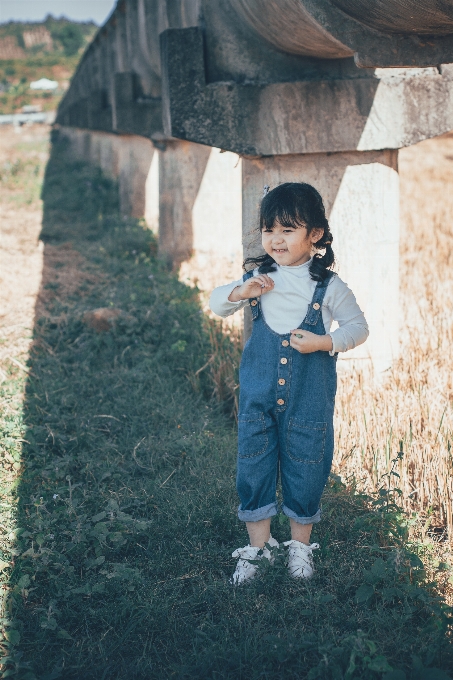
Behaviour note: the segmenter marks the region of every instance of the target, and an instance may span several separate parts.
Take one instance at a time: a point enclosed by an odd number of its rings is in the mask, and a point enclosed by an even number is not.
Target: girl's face
[[[262,244],[265,251],[274,259],[277,264],[287,266],[295,266],[303,264],[311,258],[313,245],[323,236],[323,228],[315,228],[309,234],[306,227],[284,227],[279,222],[275,222],[272,229],[264,229],[262,232]]]

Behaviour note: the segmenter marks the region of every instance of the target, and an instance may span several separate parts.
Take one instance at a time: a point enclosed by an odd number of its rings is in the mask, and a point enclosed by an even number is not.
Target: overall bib
[[[240,369],[240,397],[238,423],[238,449],[237,488],[241,503],[238,512],[239,519],[246,521],[259,521],[277,514],[276,489],[280,470],[283,500],[282,512],[302,524],[312,524],[320,521],[320,499],[331,469],[334,442],[333,419],[336,388],[336,357],[325,351],[302,354],[290,346],[290,334],[278,334],[267,325],[262,314],[260,298],[249,300],[254,324],[252,333],[244,348]],[[306,315],[299,328],[320,335],[326,334],[321,311],[322,304],[332,273],[322,282],[318,282]],[[254,275],[249,271],[243,278],[247,279]]]

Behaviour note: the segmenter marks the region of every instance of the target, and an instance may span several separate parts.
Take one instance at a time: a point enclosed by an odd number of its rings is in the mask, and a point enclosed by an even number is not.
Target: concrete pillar
[[[241,276],[242,268],[242,247],[241,243],[242,221],[242,177],[241,160],[235,153],[223,152],[216,148],[211,148],[206,166],[192,210],[192,257],[182,263],[180,270],[180,280],[196,283],[204,293],[203,299],[208,296],[213,288]]]
[[[144,215],[147,225],[156,236],[159,230],[159,153],[155,149],[145,184],[145,211]]]
[[[193,235],[192,212],[211,151],[210,147],[183,141],[172,141],[165,144],[165,151],[160,152],[159,168],[159,253],[174,269],[178,269],[181,263],[191,257],[193,249]]]
[[[69,153],[75,158],[101,168],[106,175],[114,179],[118,179],[119,173],[120,153],[120,137],[112,134],[103,132],[86,130],[70,127],[60,126],[59,131],[60,137],[66,140],[69,144]]]
[[[281,183],[289,181],[307,182],[315,186],[323,197],[334,237],[333,247],[337,260],[337,273],[350,286],[366,316],[370,327],[370,336],[367,343],[347,353],[342,360],[348,362],[372,359],[375,370],[382,371],[389,367],[398,353],[399,321],[399,182],[397,168],[397,150],[277,156],[257,159],[243,159],[243,242],[245,255],[262,252],[257,228],[259,203],[263,192],[263,185],[267,184],[272,188]],[[301,310],[301,320],[306,311]]]
[[[138,218],[144,217],[149,227],[157,234],[159,215],[158,179],[158,155],[152,142],[148,139],[133,135],[118,135],[97,131],[84,130],[61,126],[60,135],[68,141],[70,146],[70,154],[74,157],[101,168],[106,175],[118,181],[119,188],[120,208],[122,215]]]
[[[119,185],[120,207],[122,215],[137,218],[145,217],[146,208],[146,185],[151,166],[155,148],[151,141],[145,138],[133,135],[123,135],[119,138]]]

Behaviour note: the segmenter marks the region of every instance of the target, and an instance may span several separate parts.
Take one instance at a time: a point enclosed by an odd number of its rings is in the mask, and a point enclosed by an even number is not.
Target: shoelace
[[[236,549],[232,554],[232,557],[236,558],[249,559],[255,559],[258,555],[258,551],[254,553],[250,551],[252,550],[250,546],[246,546],[246,547]]]
[[[320,547],[318,543],[314,543],[309,545],[304,544],[300,545],[300,542],[296,541],[293,538],[292,540],[284,542],[283,545],[289,547],[290,549],[297,550],[309,551],[311,553],[313,550],[321,548]],[[297,545],[293,544],[297,543]]]

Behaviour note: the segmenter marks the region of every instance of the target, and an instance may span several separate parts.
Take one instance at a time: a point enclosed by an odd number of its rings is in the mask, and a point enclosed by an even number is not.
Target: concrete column
[[[213,288],[241,276],[242,268],[242,247],[241,243],[242,221],[242,177],[241,160],[235,153],[223,152],[216,148],[211,148],[208,160],[192,210],[192,245],[193,253],[191,258],[182,263],[180,270],[180,280],[196,283],[205,294],[203,299],[208,296]]]
[[[164,151],[160,152],[159,169],[159,254],[165,258],[174,269],[178,269],[181,263],[191,257],[193,250],[193,235],[192,212],[211,151],[210,147],[183,141],[174,141],[166,143]]]
[[[100,167],[105,174],[114,179],[118,179],[120,158],[119,159],[120,141],[120,137],[112,134],[98,131],[93,131],[61,126],[59,129],[60,136],[68,141],[70,148],[70,153],[73,157],[95,166]]]
[[[123,135],[119,138],[119,182],[120,210],[123,215],[138,218],[144,217],[146,210],[146,186],[155,150],[151,141],[145,138],[133,135]]]
[[[245,255],[262,252],[258,230],[258,210],[265,183],[272,188],[281,183],[289,181],[307,182],[315,186],[323,197],[334,237],[333,247],[337,260],[337,272],[354,292],[370,326],[370,336],[366,344],[341,356],[341,360],[350,363],[372,359],[375,370],[382,371],[389,367],[398,353],[399,321],[399,181],[397,169],[397,150],[277,156],[257,159],[243,159],[243,243]],[[301,321],[306,311],[301,310]]]
[[[147,226],[157,235],[159,230],[159,153],[155,149],[152,159],[145,185],[145,211],[144,215]]]
[[[70,147],[70,153],[76,158],[101,168],[106,175],[118,181],[119,187],[120,208],[122,215],[138,218],[144,217],[150,229],[157,233],[159,217],[158,155],[151,141],[145,138],[133,135],[118,135],[97,131],[84,130],[61,126],[60,135],[69,141]]]

